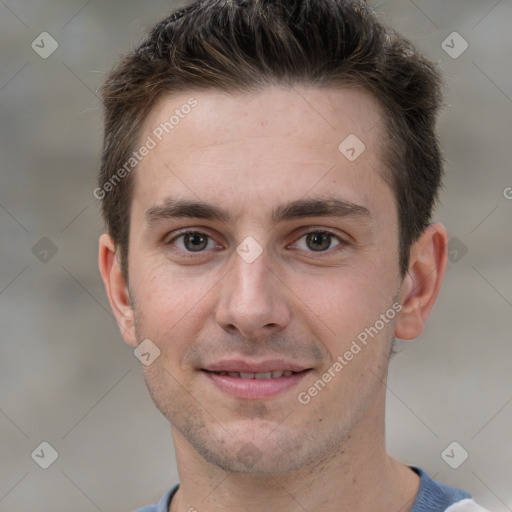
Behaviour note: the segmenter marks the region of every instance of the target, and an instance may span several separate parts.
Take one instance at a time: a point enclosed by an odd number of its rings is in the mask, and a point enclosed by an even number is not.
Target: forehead
[[[142,128],[142,133],[148,133],[171,120],[172,127],[161,135],[173,135],[168,140],[179,137],[181,132],[185,137],[187,128],[195,131],[199,138],[190,137],[179,142],[186,142],[188,147],[196,147],[233,141],[233,135],[243,136],[278,137],[293,136],[311,141],[321,137],[327,143],[337,143],[349,128],[363,134],[368,128],[372,129],[381,120],[381,110],[375,98],[367,92],[357,88],[322,88],[284,87],[273,86],[258,92],[233,94],[214,89],[209,90],[163,96],[155,105],[146,119]],[[229,122],[219,129],[224,120]]]
[[[249,193],[260,200],[261,206],[282,196],[284,190],[299,199],[313,189],[318,193],[329,192],[343,183],[345,199],[360,203],[369,200],[376,187],[387,187],[381,176],[385,170],[379,157],[382,135],[382,114],[377,102],[368,92],[346,88],[304,88],[272,87],[256,93],[230,94],[217,90],[199,91],[169,95],[160,99],[147,117],[142,127],[139,142],[140,146],[150,140],[151,149],[139,163],[134,174],[135,186],[134,200],[150,207],[164,200],[169,193],[191,199],[228,203],[233,197],[233,191],[240,191],[240,211],[250,209],[252,203],[247,202]]]

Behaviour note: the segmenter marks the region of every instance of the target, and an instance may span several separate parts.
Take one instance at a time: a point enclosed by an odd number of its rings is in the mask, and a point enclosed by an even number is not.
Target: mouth
[[[267,399],[282,394],[296,386],[313,369],[299,365],[281,362],[265,362],[256,364],[239,361],[226,361],[211,365],[207,368],[202,368],[200,373],[207,377],[209,383],[214,385],[217,389],[236,398],[252,400],[258,400]]]
[[[222,371],[216,371],[210,372],[222,376],[227,376],[232,378],[249,379],[257,379],[259,380],[274,379],[282,377],[289,377],[293,375],[302,372],[296,372],[289,370],[273,370],[275,371],[253,373],[255,372]],[[308,371],[307,369],[302,371]]]

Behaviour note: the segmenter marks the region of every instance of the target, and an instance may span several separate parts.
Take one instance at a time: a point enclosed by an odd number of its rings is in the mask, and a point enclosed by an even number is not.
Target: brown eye
[[[208,237],[202,234],[198,233],[190,233],[185,235],[184,236],[184,245],[187,250],[196,251],[200,251],[206,248],[208,244]]]
[[[297,243],[300,249],[308,251],[317,252],[323,252],[335,247],[341,243],[340,238],[332,233],[323,231],[316,231],[305,234],[301,237]],[[335,240],[335,244],[333,246],[333,240]]]
[[[200,232],[191,231],[189,232],[181,233],[168,242],[169,244],[174,245],[179,249],[186,252],[201,252],[206,249],[211,248],[214,244],[212,240],[209,236],[205,234]]]
[[[313,250],[318,251],[323,251],[329,249],[331,245],[332,239],[332,235],[327,234],[323,233],[311,233],[306,236],[306,242],[307,246]]]

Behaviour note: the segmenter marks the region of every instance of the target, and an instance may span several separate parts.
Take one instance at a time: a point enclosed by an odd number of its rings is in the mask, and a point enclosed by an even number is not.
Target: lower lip
[[[253,400],[264,399],[273,397],[294,387],[311,371],[309,369],[301,372],[295,373],[290,376],[286,376],[270,379],[247,379],[223,376],[213,372],[203,371],[201,372],[221,390],[237,398]]]

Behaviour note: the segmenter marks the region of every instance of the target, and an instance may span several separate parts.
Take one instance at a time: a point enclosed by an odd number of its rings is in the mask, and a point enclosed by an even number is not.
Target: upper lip
[[[274,371],[288,371],[299,372],[304,370],[311,369],[308,366],[276,359],[277,360],[265,360],[257,362],[252,362],[241,360],[223,360],[209,364],[201,369],[209,371],[218,372],[222,371],[233,372],[264,373]]]

